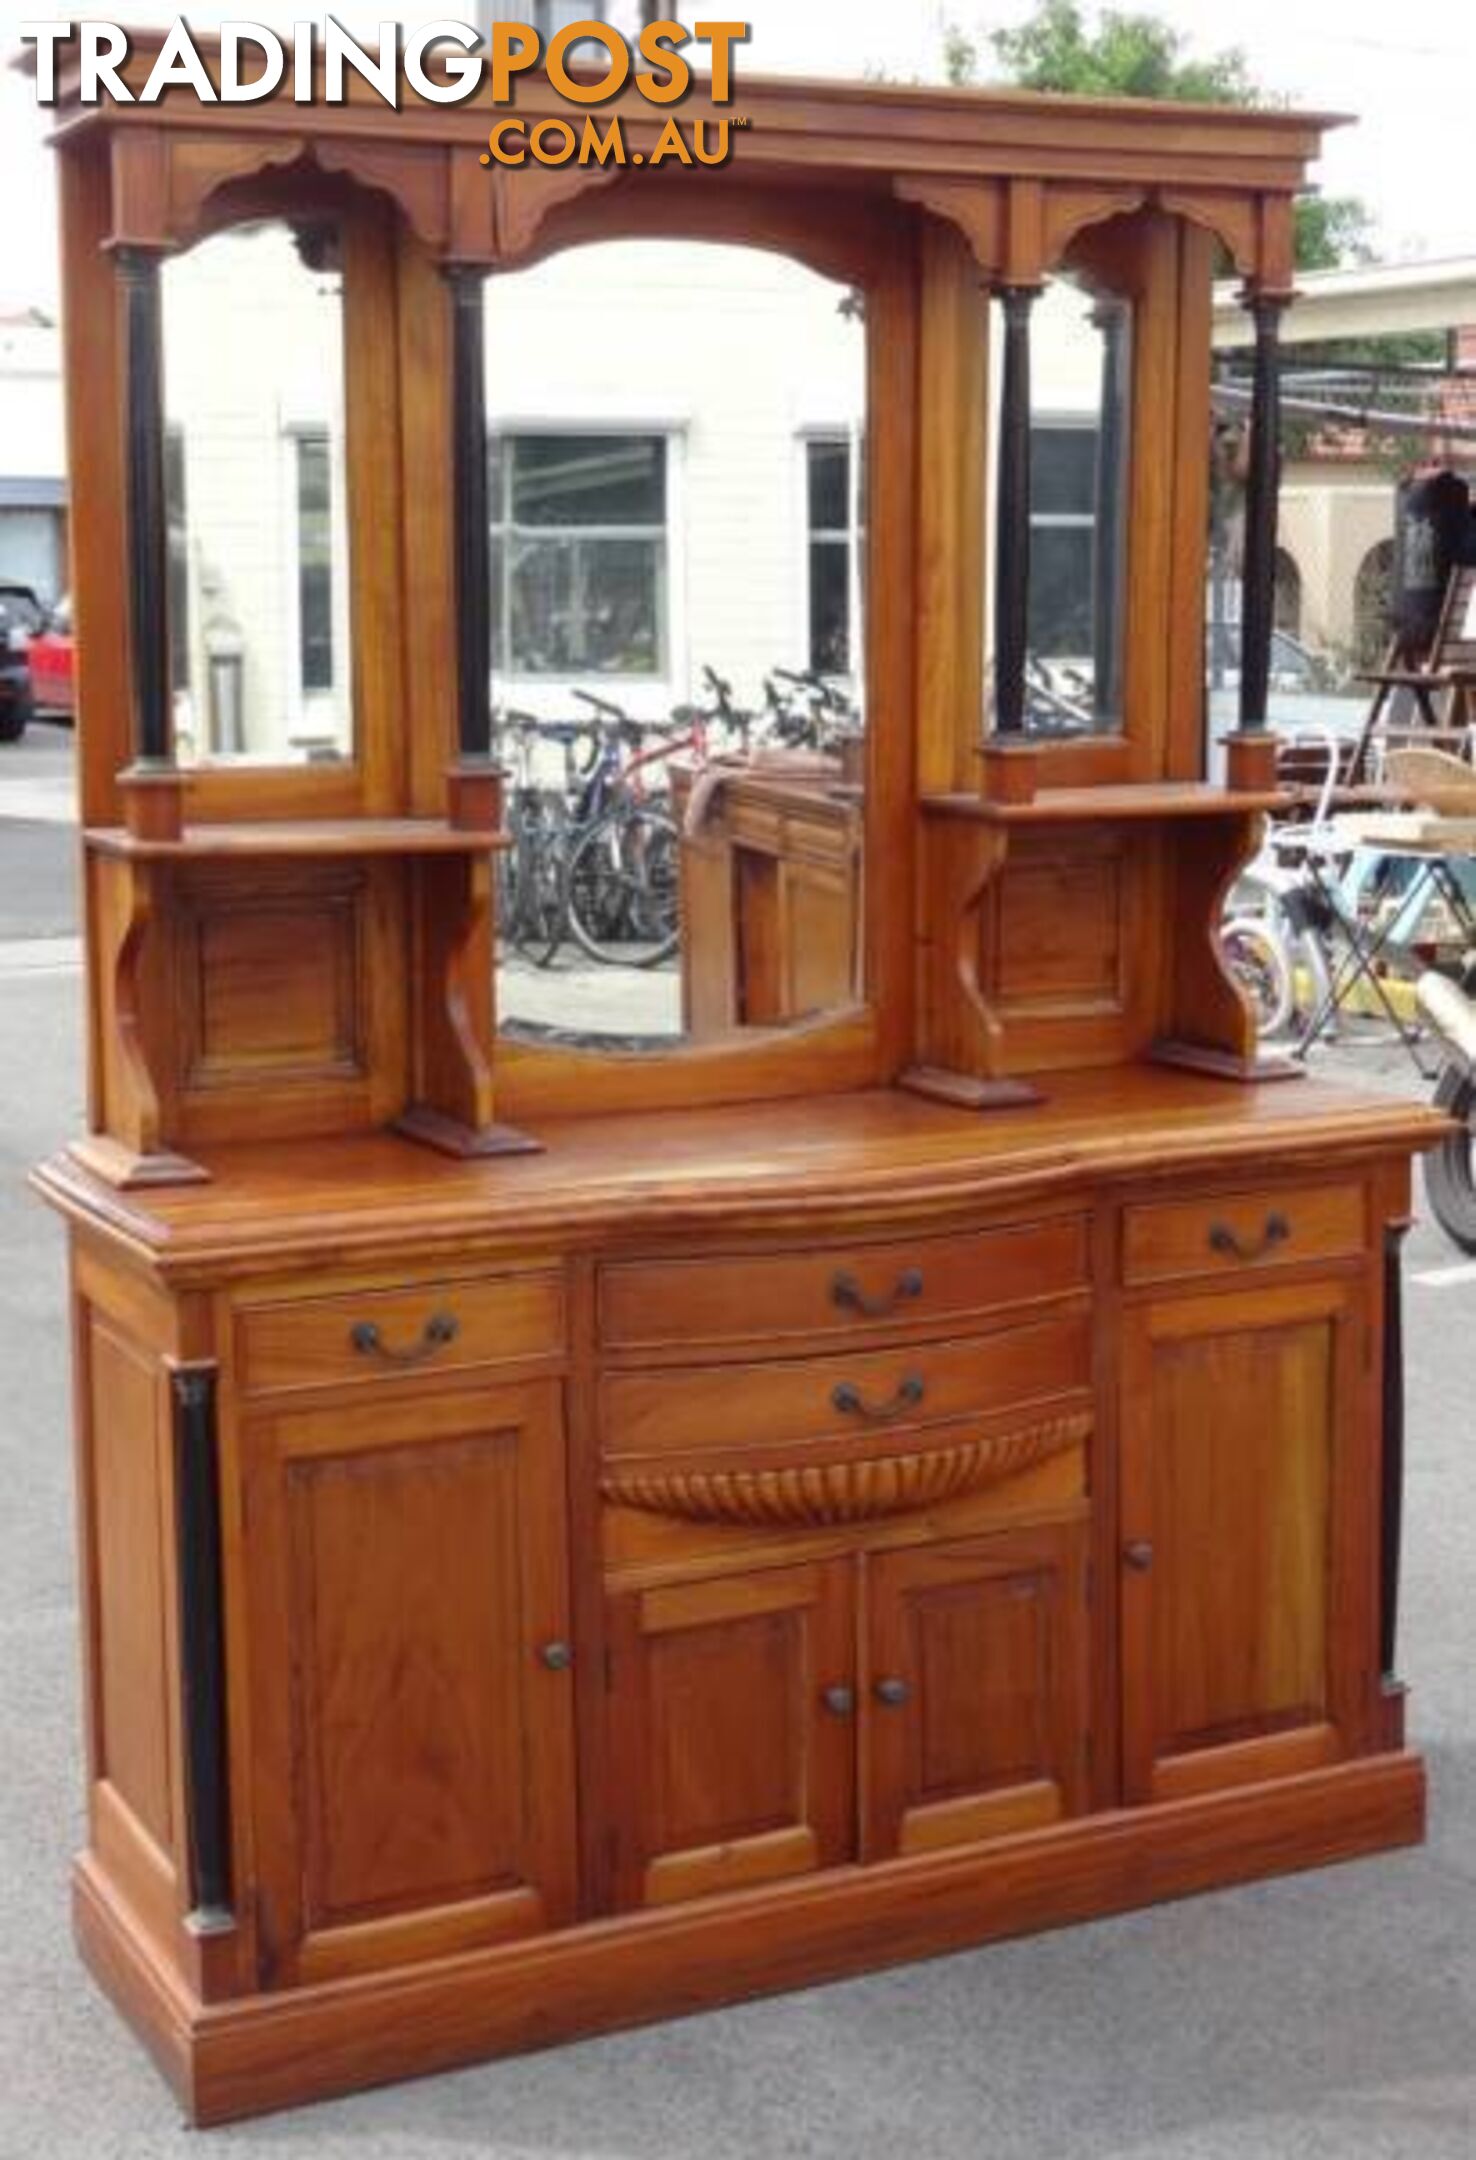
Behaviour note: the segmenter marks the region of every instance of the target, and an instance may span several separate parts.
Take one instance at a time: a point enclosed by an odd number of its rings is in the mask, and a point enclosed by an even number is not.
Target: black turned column
[[[1384,1316],[1382,1397],[1380,1604],[1380,1664],[1385,1682],[1394,1680],[1399,1597],[1405,1451],[1402,1271],[1400,1248],[1409,1224],[1402,1222],[1386,1226],[1384,1241]]]
[[[1030,569],[1030,415],[1030,309],[1037,295],[1033,288],[1009,287],[1000,292],[1005,324],[1001,410],[999,437],[995,549],[995,725],[998,733],[1019,733],[1024,727]]]
[[[491,625],[488,493],[488,440],[485,403],[483,304],[485,272],[474,266],[456,265],[447,271],[452,296],[453,440],[452,448],[458,714],[458,744],[462,762],[483,763],[491,758]]]
[[[1124,452],[1127,438],[1127,309],[1121,301],[1104,300],[1093,310],[1091,319],[1103,336],[1099,421],[1096,445],[1094,489],[1095,520],[1092,591],[1093,649],[1093,702],[1095,718],[1103,723],[1117,718],[1121,705],[1121,615],[1123,496],[1126,479]]]
[[[168,626],[162,351],[158,252],[122,245],[115,254],[124,307],[126,426],[126,509],[128,530],[133,752],[137,765],[145,769],[171,766],[173,754]]]
[[[1241,731],[1262,731],[1266,727],[1272,636],[1274,627],[1275,563],[1280,465],[1279,319],[1286,297],[1253,293],[1249,301],[1256,329],[1250,449],[1246,490],[1239,721]]]
[[[190,1926],[199,1934],[233,1925],[230,1856],[229,1787],[225,1694],[224,1612],[214,1366],[179,1367],[172,1375],[174,1458],[182,1729],[191,1901]]]

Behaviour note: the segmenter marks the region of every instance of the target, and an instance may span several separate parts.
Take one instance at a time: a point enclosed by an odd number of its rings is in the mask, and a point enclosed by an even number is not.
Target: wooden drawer
[[[1083,1289],[1089,1277],[1086,1218],[1074,1216],[972,1232],[799,1251],[785,1250],[703,1259],[610,1264],[600,1272],[601,1339],[610,1347],[653,1350],[681,1345],[860,1333],[869,1328],[949,1323]]]
[[[849,1436],[863,1442],[939,1420],[981,1413],[1085,1389],[1091,1377],[1091,1326],[1084,1312],[982,1337],[807,1359],[608,1375],[602,1386],[603,1439],[606,1455],[697,1454]]]
[[[431,1374],[472,1366],[495,1365],[556,1352],[563,1348],[565,1329],[564,1290],[561,1275],[552,1272],[429,1283],[247,1307],[238,1314],[238,1337],[244,1388],[250,1393],[376,1381],[412,1373]]]
[[[1186,1201],[1128,1207],[1124,1227],[1124,1278],[1130,1284],[1146,1284],[1191,1277],[1235,1277],[1293,1264],[1354,1256],[1363,1251],[1367,1237],[1364,1190],[1356,1185],[1320,1186],[1313,1185],[1201,1196]]]

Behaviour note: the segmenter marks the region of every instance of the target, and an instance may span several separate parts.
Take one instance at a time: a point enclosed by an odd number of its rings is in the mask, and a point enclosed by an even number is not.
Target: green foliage
[[[1230,48],[1200,60],[1189,56],[1185,36],[1155,15],[1103,8],[1090,25],[1080,0],[1037,0],[1035,11],[1023,24],[991,32],[990,41],[1011,83],[1035,91],[1098,96],[1124,96],[1246,106],[1269,105],[1277,102],[1253,80],[1243,50]],[[1300,269],[1313,270],[1361,263],[1372,259],[1370,211],[1359,199],[1308,194],[1296,204],[1296,262]],[[944,34],[944,67],[949,82],[960,86],[977,79],[980,57],[977,42],[955,23]]]
[[[1354,197],[1330,197],[1314,193],[1301,196],[1295,206],[1296,263],[1303,270],[1327,269],[1366,263],[1373,259],[1371,240],[1372,221],[1367,206]]]
[[[1035,13],[1022,25],[993,32],[991,42],[1010,79],[1022,88],[1100,96],[1115,95],[1245,105],[1262,102],[1241,50],[1232,48],[1203,61],[1186,57],[1186,39],[1171,26],[1153,15],[1104,9],[1094,29],[1089,29],[1079,0],[1039,0]]]

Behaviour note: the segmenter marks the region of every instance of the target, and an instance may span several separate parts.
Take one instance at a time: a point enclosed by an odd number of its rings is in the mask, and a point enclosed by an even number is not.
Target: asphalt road
[[[1432,1774],[1432,1836],[1423,1850],[1256,1886],[273,2118],[199,2140],[182,2130],[166,2089],[85,1976],[67,1940],[66,1868],[81,1835],[76,1625],[62,1236],[23,1185],[27,1166],[80,1127],[80,981],[71,926],[73,836],[64,825],[66,743],[40,729],[19,753],[0,748],[0,1823],[0,2160],[169,2160],[219,2151],[251,2160],[468,2160],[1015,2160],[1471,2160],[1476,2151],[1476,1522],[1476,1275],[1424,1220],[1408,1241],[1409,1475],[1401,1667],[1412,1688],[1411,1727]],[[1323,1061],[1359,1083],[1410,1086],[1398,1055],[1369,1042]]]

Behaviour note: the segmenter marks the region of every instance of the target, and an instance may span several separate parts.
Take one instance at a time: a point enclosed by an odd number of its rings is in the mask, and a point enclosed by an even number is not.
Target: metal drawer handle
[[[832,1300],[839,1307],[851,1310],[866,1318],[883,1319],[892,1315],[901,1303],[918,1298],[924,1289],[921,1269],[909,1267],[900,1274],[891,1292],[876,1297],[868,1296],[855,1275],[847,1271],[837,1272],[832,1281]]]
[[[877,1680],[874,1685],[874,1692],[877,1699],[884,1707],[895,1708],[905,1706],[910,1698],[910,1690],[906,1681],[897,1677],[885,1677]]]
[[[554,1640],[542,1645],[538,1653],[540,1661],[547,1670],[557,1673],[571,1669],[573,1662],[573,1648],[567,1641]]]
[[[832,1392],[832,1404],[838,1412],[855,1415],[870,1422],[886,1422],[921,1404],[925,1395],[925,1384],[921,1375],[909,1374],[902,1379],[890,1400],[883,1403],[868,1403],[858,1388],[850,1383],[839,1383]]]
[[[350,1340],[355,1351],[364,1356],[376,1356],[391,1364],[406,1366],[418,1364],[455,1339],[459,1331],[459,1322],[450,1313],[435,1313],[427,1320],[418,1341],[407,1348],[397,1349],[384,1341],[377,1323],[364,1321],[354,1323],[350,1331]]]
[[[1217,1253],[1244,1262],[1252,1262],[1263,1257],[1278,1245],[1287,1242],[1291,1235],[1291,1227],[1287,1218],[1279,1212],[1268,1213],[1260,1240],[1253,1244],[1245,1244],[1228,1224],[1216,1222],[1211,1225],[1208,1239],[1211,1249]]]
[[[826,1687],[822,1692],[822,1701],[827,1712],[838,1718],[846,1718],[852,1715],[855,1705],[854,1690],[848,1685],[837,1684]]]

